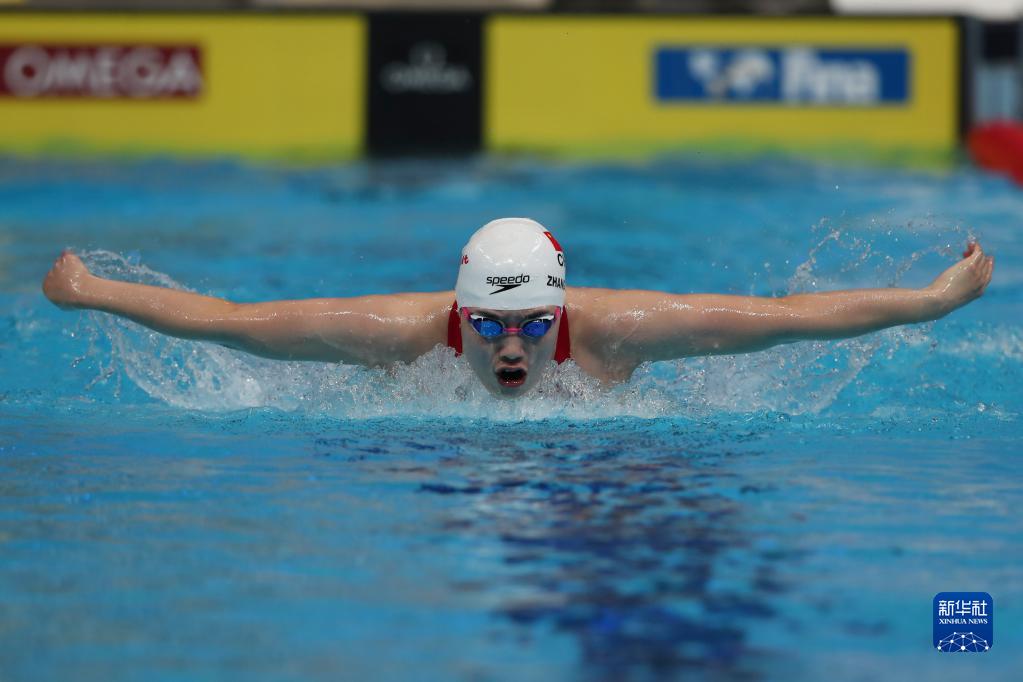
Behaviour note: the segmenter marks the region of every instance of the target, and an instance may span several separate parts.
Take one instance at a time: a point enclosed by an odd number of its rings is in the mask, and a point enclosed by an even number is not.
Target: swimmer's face
[[[461,328],[463,353],[473,370],[491,393],[500,397],[512,398],[523,395],[538,383],[544,370],[554,356],[560,321],[556,321],[543,337],[535,338],[519,334],[505,334],[492,338],[485,338],[476,331],[467,319],[461,317]],[[490,310],[483,308],[468,308],[469,312],[499,321],[506,327],[520,328],[530,320],[547,315],[554,315],[557,307],[550,306],[521,310]]]

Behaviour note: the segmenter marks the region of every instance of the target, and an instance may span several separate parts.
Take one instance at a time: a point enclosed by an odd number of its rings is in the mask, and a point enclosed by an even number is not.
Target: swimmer
[[[443,343],[462,355],[490,393],[503,397],[519,397],[537,385],[551,362],[575,361],[581,369],[607,385],[625,381],[641,363],[703,355],[747,353],[794,341],[848,338],[893,326],[935,320],[981,296],[991,279],[994,260],[972,241],[962,258],[922,289],[878,288],[763,297],[705,294],[679,295],[654,291],[567,287],[564,251],[550,231],[533,220],[509,217],[488,223],[475,233],[462,250],[455,291],[263,302],[244,304],[166,288],[104,279],[91,274],[79,258],[65,250],[42,282],[45,295],[60,308],[97,310],[125,317],[158,332],[185,339],[210,341],[266,358],[383,366],[410,362]]]

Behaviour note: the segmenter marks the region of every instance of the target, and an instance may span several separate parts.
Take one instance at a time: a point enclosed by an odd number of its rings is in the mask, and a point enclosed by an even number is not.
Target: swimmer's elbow
[[[713,317],[698,336],[701,355],[718,355],[754,352],[806,339],[807,326],[804,312],[783,299],[748,299],[752,302],[746,308],[737,314],[732,311]]]
[[[210,338],[221,346],[241,351],[264,358],[282,360],[304,359],[309,334],[301,320],[260,303],[236,303],[224,300],[218,311],[217,317],[209,320]]]

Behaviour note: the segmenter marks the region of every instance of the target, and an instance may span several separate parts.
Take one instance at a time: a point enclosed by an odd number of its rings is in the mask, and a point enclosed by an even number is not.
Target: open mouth
[[[503,368],[496,372],[500,384],[503,386],[515,387],[524,384],[527,372],[523,369],[519,368]]]

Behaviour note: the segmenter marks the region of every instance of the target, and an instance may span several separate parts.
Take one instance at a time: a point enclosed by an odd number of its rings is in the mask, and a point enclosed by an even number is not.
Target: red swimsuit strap
[[[456,356],[462,355],[462,340],[460,332],[460,322],[457,301],[452,303],[452,307],[449,313],[447,346],[455,350]]]
[[[571,358],[569,326],[567,310],[565,306],[562,313],[554,358],[556,362],[560,364]],[[457,356],[462,354],[462,342],[460,330],[460,322],[457,302],[454,302],[449,312],[447,345],[454,349]]]
[[[567,308],[563,306],[554,358],[557,363],[560,364],[571,358],[570,343],[569,326]]]

